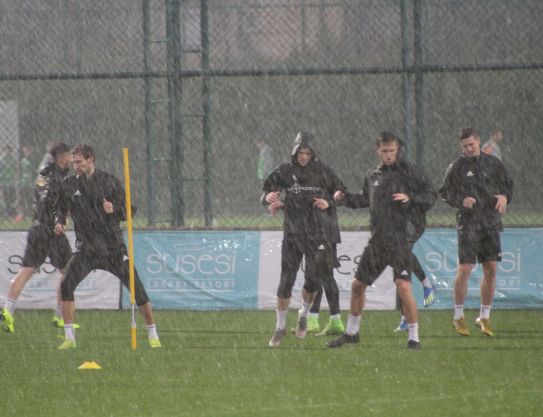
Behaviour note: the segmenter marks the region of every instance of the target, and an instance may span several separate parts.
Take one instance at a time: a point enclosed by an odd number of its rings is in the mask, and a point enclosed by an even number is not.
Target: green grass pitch
[[[333,350],[325,347],[326,338],[311,336],[300,342],[290,333],[278,349],[266,346],[276,324],[274,311],[234,311],[212,312],[156,311],[156,317],[163,348],[151,350],[146,342],[147,334],[140,321],[138,331],[138,348],[134,352],[130,346],[130,313],[126,311],[78,311],[77,320],[83,327],[78,331],[78,349],[58,352],[58,331],[49,325],[50,311],[18,311],[15,315],[15,334],[0,334],[0,380],[0,416],[67,416],[238,417],[247,416],[270,417],[306,416],[319,417],[381,416],[385,417],[502,416],[541,416],[543,400],[543,310],[494,310],[491,317],[497,334],[492,338],[482,336],[473,324],[477,311],[466,311],[472,332],[470,337],[459,337],[452,331],[452,311],[421,311],[419,318],[422,347],[421,351],[406,351],[406,335],[392,333],[398,322],[397,312],[366,312],[362,322],[360,343]],[[84,361],[96,361],[103,370],[77,370]],[[289,312],[289,326],[294,326],[295,312]],[[328,316],[325,311],[321,316],[321,325]]]

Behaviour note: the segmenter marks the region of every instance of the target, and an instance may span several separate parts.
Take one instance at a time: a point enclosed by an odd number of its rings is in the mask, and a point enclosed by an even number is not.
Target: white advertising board
[[[78,309],[115,309],[119,307],[120,281],[108,272],[97,270],[89,275],[78,287],[75,293],[75,300]],[[56,301],[56,290],[60,275],[58,270],[51,265],[47,259],[40,269],[27,283],[17,302],[17,308],[32,309],[39,309],[54,308]],[[0,307],[4,305],[4,300],[7,295],[10,283],[20,268],[26,243],[27,232],[13,231],[13,232],[0,232]],[[67,234],[73,247],[74,236],[72,232]]]

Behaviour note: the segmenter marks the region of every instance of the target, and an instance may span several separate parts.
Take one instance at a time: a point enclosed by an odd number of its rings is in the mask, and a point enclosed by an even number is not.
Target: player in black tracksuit
[[[73,221],[76,237],[76,252],[68,264],[65,276],[61,285],[62,307],[66,333],[66,341],[59,347],[62,349],[75,348],[75,339],[71,325],[75,313],[74,292],[79,283],[93,270],[98,269],[107,271],[118,277],[128,289],[129,283],[129,265],[127,252],[119,222],[126,220],[125,195],[121,182],[112,175],[94,167],[94,150],[88,145],[77,145],[72,151],[72,160],[76,174],[64,180],[58,204],[55,231],[59,234],[63,233],[67,214],[70,213]],[[140,309],[147,325],[151,347],[160,347],[149,299],[136,271],[134,271],[136,302]]]
[[[332,271],[334,263],[334,245],[340,241],[340,235],[335,214],[333,196],[336,191],[344,189],[343,184],[331,168],[316,158],[313,135],[301,131],[296,138],[291,161],[284,163],[274,170],[266,179],[263,188],[262,202],[268,206],[273,215],[282,208],[284,212],[281,275],[277,293],[277,319],[275,332],[269,343],[271,347],[278,347],[286,332],[286,316],[291,297],[291,293],[302,258],[305,254],[305,279],[302,291],[303,306],[298,315],[296,335],[300,339],[305,337],[307,324],[307,316],[316,292],[323,282],[333,278]],[[280,192],[285,192],[284,201],[280,200]]]
[[[71,248],[66,236],[56,236],[54,232],[55,216],[54,212],[63,179],[68,174],[70,159],[69,146],[63,143],[59,143],[52,146],[49,157],[39,169],[39,173],[35,180],[34,193],[34,215],[32,225],[28,232],[25,251],[22,261],[22,266],[11,282],[2,313],[4,329],[9,332],[14,332],[13,317],[16,301],[27,282],[48,257],[52,265],[63,273],[66,266],[72,254]],[[53,320],[53,324],[60,327],[64,324],[60,320],[60,294],[57,289],[57,307]]]
[[[480,313],[476,320],[476,324],[486,336],[493,336],[493,331],[490,325],[490,313],[495,287],[497,262],[501,261],[501,250],[500,233],[502,229],[501,215],[505,213],[507,205],[512,201],[513,182],[503,164],[498,158],[481,152],[479,135],[472,128],[466,128],[460,133],[459,140],[463,153],[457,160],[450,165],[445,177],[444,183],[439,192],[441,197],[452,207],[456,209],[457,223],[459,264],[455,281],[455,313],[453,321],[457,333],[464,336],[469,335],[469,329],[465,323],[463,307],[467,294],[468,281],[475,263],[479,261],[483,268],[483,278],[481,282],[481,304]]]
[[[381,162],[376,168],[369,171],[366,177],[361,192],[357,194],[345,193],[344,198],[346,206],[350,208],[370,207],[370,225],[371,237],[363,252],[352,284],[351,309],[345,334],[327,343],[328,347],[339,347],[346,343],[357,343],[359,339],[359,331],[361,315],[364,305],[366,288],[376,280],[388,265],[392,266],[394,279],[400,295],[409,326],[408,348],[415,349],[420,348],[418,332],[416,301],[413,296],[410,279],[412,264],[412,248],[421,231],[423,214],[433,206],[437,196],[430,181],[418,167],[403,159],[398,160],[399,140],[395,135],[389,132],[382,132],[376,142],[376,150]]]

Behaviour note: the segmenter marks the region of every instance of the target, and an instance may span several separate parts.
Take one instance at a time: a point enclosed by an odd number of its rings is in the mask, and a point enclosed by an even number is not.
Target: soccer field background
[[[140,321],[138,331],[138,347],[134,352],[130,347],[130,313],[125,311],[79,311],[76,319],[82,326],[78,333],[78,348],[70,351],[58,351],[59,332],[50,325],[51,311],[17,310],[15,317],[15,334],[2,333],[0,371],[2,386],[0,416],[155,416],[262,416],[407,416],[540,416],[543,390],[543,332],[541,328],[542,310],[494,310],[491,317],[497,334],[492,338],[482,336],[472,323],[478,311],[468,309],[466,317],[471,324],[472,336],[459,337],[453,332],[451,311],[421,311],[419,319],[422,347],[420,351],[406,351],[406,335],[392,332],[398,323],[398,314],[391,311],[366,311],[361,328],[361,343],[331,350],[323,344],[329,339],[310,335],[301,342],[290,334],[277,350],[266,346],[276,324],[274,311],[234,311],[212,312],[158,311],[156,317],[163,348],[153,350],[148,346],[144,327]],[[102,370],[78,370],[84,361],[96,361]],[[294,326],[295,311],[289,313],[289,327]],[[327,318],[327,312],[321,314],[321,326]]]

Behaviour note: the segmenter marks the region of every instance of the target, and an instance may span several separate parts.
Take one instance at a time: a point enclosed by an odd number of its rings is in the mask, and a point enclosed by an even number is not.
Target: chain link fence
[[[294,136],[301,128],[315,133],[320,158],[333,167],[351,190],[357,190],[367,169],[376,163],[372,142],[379,132],[390,129],[404,138],[410,158],[420,164],[439,187],[448,164],[459,154],[457,135],[460,129],[470,125],[479,131],[484,142],[495,129],[503,130],[502,157],[515,181],[515,196],[504,222],[512,226],[543,226],[543,165],[538,161],[543,153],[543,54],[540,24],[543,19],[543,2],[534,0],[213,0],[74,1],[0,0],[0,173],[0,228],[26,228],[30,221],[28,171],[34,174],[49,142],[90,143],[97,151],[97,166],[122,177],[122,146],[130,147],[133,200],[139,208],[136,226],[158,228],[278,228],[282,219],[269,217],[259,202],[262,180],[256,176],[259,150],[254,141],[260,137],[271,147],[275,164],[288,160]],[[440,201],[429,214],[430,225],[454,225],[453,211]],[[366,227],[367,211],[340,211],[343,229]]]

